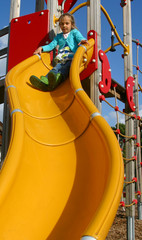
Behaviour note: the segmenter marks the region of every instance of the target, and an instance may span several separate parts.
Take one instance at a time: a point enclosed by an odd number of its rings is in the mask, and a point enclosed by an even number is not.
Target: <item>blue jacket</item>
[[[59,46],[59,50],[60,50],[67,44],[70,48],[73,53],[75,53],[78,47],[78,43],[80,43],[80,41],[85,39],[81,33],[76,29],[72,29],[69,34],[66,40],[65,37],[64,39],[63,33],[60,33],[56,35],[56,36],[50,44],[43,46],[42,45],[43,52],[44,52],[48,51],[46,52],[53,50],[58,44]]]

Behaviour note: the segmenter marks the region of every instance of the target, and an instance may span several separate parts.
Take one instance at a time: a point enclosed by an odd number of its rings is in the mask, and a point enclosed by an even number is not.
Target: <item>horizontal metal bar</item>
[[[142,46],[142,45],[138,40],[132,39],[132,42],[137,43],[138,43],[141,48]]]
[[[9,26],[6,27],[0,30],[0,37],[1,37],[9,33]]]
[[[0,56],[2,56],[6,54],[7,54],[8,50],[7,46],[6,48],[1,49],[0,52]]]

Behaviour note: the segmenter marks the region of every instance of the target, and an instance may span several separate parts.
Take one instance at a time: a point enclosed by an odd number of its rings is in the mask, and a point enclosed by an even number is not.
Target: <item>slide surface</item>
[[[0,174],[0,240],[62,240],[97,239],[101,240],[105,239],[116,213],[119,203],[121,195],[123,183],[123,166],[121,152],[116,138],[110,127],[86,94],[81,85],[79,74],[85,67],[83,60],[84,53],[87,55],[87,61],[90,61],[94,42],[92,38],[86,52],[84,47],[79,47],[73,61],[70,72],[70,78],[60,85],[57,89],[52,92],[43,92],[36,89],[30,85],[29,78],[33,74],[38,76],[46,74],[52,67],[50,61],[50,54],[46,53],[42,54],[42,59],[35,55],[14,67],[8,74],[6,78],[6,88],[10,108],[12,129],[9,149]]]

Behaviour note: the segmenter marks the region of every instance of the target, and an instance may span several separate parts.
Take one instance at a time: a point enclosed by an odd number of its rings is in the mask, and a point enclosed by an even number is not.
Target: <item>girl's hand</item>
[[[42,47],[38,47],[34,52],[33,54],[35,54],[33,55],[37,54],[41,55],[42,51]]]
[[[81,40],[81,41],[78,45],[87,43],[89,46],[89,44],[88,40]]]

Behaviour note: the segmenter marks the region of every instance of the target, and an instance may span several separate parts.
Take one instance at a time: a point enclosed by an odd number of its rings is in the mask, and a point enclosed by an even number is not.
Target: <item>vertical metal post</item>
[[[54,14],[57,18],[59,13],[58,10],[58,1],[56,0],[48,0],[47,3],[47,8],[50,12],[50,16],[49,31],[50,29],[49,36],[49,37],[52,41],[53,39],[57,33],[58,30],[56,25],[55,27],[53,21]]]
[[[141,159],[141,151],[140,147],[136,147],[137,158],[136,165],[137,182],[137,191],[138,191],[142,192],[142,183],[141,166],[140,167]],[[138,73],[137,71],[137,75],[134,75],[135,83],[135,94],[134,94],[136,106],[136,115],[139,116],[139,105],[138,82]],[[140,127],[140,124],[138,120],[134,121],[136,122],[135,127],[135,133],[137,137],[137,142],[140,146],[141,144]],[[138,219],[141,220],[142,220],[142,196],[140,195],[138,195]],[[137,65],[138,67],[138,63],[137,61]]]
[[[98,52],[101,48],[101,10],[100,6],[101,2],[100,0],[87,0],[91,3],[90,4],[87,8],[87,31],[91,30],[92,29],[96,31],[97,33],[97,38]],[[90,80],[91,81],[90,88],[90,96],[91,100],[95,103],[96,107],[101,111],[101,104],[99,100],[99,94],[100,96],[98,84],[100,82],[101,78],[101,63],[102,62],[98,61],[98,69],[91,75]]]
[[[56,0],[48,0],[47,3],[47,9],[49,10],[50,14],[49,32],[49,37],[51,41],[52,41],[55,36],[59,31],[59,27],[58,22],[55,26],[53,20],[55,15],[58,18],[61,14],[61,7],[58,6],[58,1]],[[56,53],[54,49],[53,52],[53,60],[54,58]],[[52,64],[53,64],[54,67],[54,59]]]
[[[123,23],[124,39],[124,43],[129,45],[129,55],[124,55],[124,72],[125,84],[126,82],[128,77],[133,75],[132,68],[133,70],[132,59],[132,40],[131,19],[131,4],[130,0],[127,0],[127,4],[123,7]],[[135,206],[133,205],[131,206],[126,208],[127,224],[127,239],[130,240],[134,240],[135,238],[135,230],[134,225],[135,218],[134,220],[135,212]],[[133,183],[131,184],[127,184],[126,187],[126,204],[129,205],[133,202],[132,201],[135,197],[135,184]],[[126,135],[130,136],[134,135],[134,123],[132,118],[126,115],[125,119]],[[134,166],[134,161],[128,161],[126,165],[126,181],[129,182],[133,179],[134,175],[134,170],[135,164]],[[131,139],[126,142],[126,158],[132,158],[134,155],[134,141]],[[125,107],[125,111],[130,114],[129,105],[128,107],[128,103],[126,100]]]
[[[135,240],[135,233],[134,228],[135,230],[135,223],[134,225],[135,220],[134,222],[134,216],[131,216],[127,217],[127,240]]]
[[[21,16],[20,15],[20,6],[21,0],[11,0],[10,11],[10,21],[14,18]]]
[[[7,94],[5,91],[4,102],[4,108],[3,112],[4,110],[3,117],[3,129],[2,146],[2,158],[1,156],[2,162],[3,162],[7,152],[9,144],[10,130],[10,119],[9,108],[7,102]],[[19,17],[20,15],[20,6],[21,0],[11,0],[10,11],[10,21],[14,18]],[[7,62],[8,64],[8,61]]]
[[[42,11],[44,8],[44,0],[36,0],[36,3],[35,12]]]

